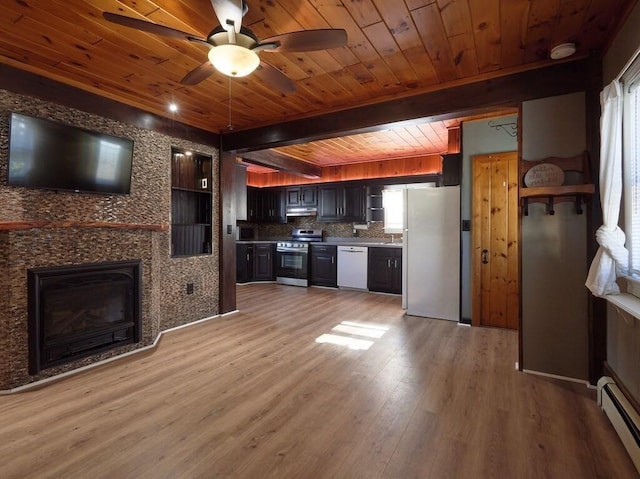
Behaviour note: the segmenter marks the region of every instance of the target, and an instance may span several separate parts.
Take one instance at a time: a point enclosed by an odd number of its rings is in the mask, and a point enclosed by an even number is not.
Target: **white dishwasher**
[[[352,246],[338,246],[337,251],[338,262],[337,265],[337,283],[339,288],[345,288],[363,290],[367,290],[367,279],[368,251],[368,247]]]

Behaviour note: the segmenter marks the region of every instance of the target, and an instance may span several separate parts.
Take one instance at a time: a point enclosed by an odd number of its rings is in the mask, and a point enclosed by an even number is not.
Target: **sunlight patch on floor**
[[[368,350],[373,343],[373,341],[359,339],[336,335],[330,334],[323,334],[314,340],[318,343],[328,343],[341,346],[346,346],[353,350]]]
[[[376,339],[381,338],[385,334],[385,330],[366,328],[368,327],[359,327],[346,325],[342,323],[333,328],[332,331],[343,333],[352,334]]]
[[[389,328],[383,325],[372,323],[344,321],[332,328],[332,331],[340,334],[324,334],[318,337],[315,341],[320,344],[327,343],[341,346],[345,346],[353,350],[368,350],[375,342],[371,340],[358,338],[352,336],[357,336],[376,339],[381,338]]]

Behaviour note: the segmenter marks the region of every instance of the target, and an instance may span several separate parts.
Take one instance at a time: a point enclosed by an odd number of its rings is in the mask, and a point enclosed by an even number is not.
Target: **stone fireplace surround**
[[[14,247],[9,249],[9,256],[22,258],[10,262],[7,268],[10,300],[9,319],[4,315],[1,327],[6,341],[1,344],[0,370],[2,374],[0,388],[11,388],[68,371],[150,344],[160,332],[160,322],[153,319],[154,302],[159,298],[161,285],[152,278],[161,276],[157,271],[160,267],[159,261],[153,259],[153,246],[165,233],[142,231],[123,231],[97,228],[46,228],[4,233]],[[33,268],[46,266],[77,265],[100,262],[122,261],[140,258],[142,262],[142,331],[140,344],[132,344],[70,362],[64,365],[48,368],[33,376],[28,373],[29,359],[27,271]],[[118,249],[124,242],[126,246]]]
[[[0,90],[0,229],[0,323],[0,392],[13,389],[152,344],[163,331],[218,314],[219,281],[218,238],[214,233],[212,254],[180,258],[170,257],[171,146],[186,148],[213,156],[213,231],[220,231],[219,208],[218,158],[216,148],[165,135],[30,97]],[[28,373],[27,270],[36,268],[129,260],[142,260],[142,328],[141,341],[66,364],[45,369],[35,376]],[[11,110],[135,140],[131,195],[109,196],[50,191],[6,186],[9,116]],[[186,283],[194,283],[193,294],[186,295]]]

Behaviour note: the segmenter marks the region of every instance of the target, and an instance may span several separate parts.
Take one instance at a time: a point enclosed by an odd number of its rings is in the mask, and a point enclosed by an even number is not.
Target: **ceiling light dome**
[[[254,51],[242,46],[234,44],[225,44],[209,49],[208,57],[213,66],[219,71],[224,74],[231,77],[243,77],[253,72],[260,65],[260,60],[258,56]]]
[[[556,60],[563,59],[568,57],[572,55],[576,52],[576,45],[573,43],[564,43],[555,46],[551,49],[550,54],[551,59]]]

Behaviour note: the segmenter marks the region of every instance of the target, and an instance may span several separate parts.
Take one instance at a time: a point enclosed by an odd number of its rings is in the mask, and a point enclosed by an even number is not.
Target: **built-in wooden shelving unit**
[[[172,147],[172,174],[171,207],[172,256],[187,256],[212,253],[212,160],[211,156]]]

